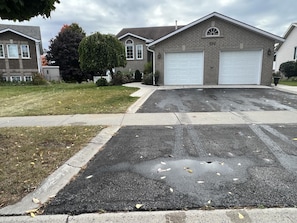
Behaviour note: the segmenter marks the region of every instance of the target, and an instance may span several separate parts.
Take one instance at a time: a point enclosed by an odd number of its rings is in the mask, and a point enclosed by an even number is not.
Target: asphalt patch
[[[286,93],[271,89],[201,89],[197,88],[195,89],[159,90],[155,91],[149,98],[140,108],[137,112],[140,113],[177,112],[219,112],[242,111],[274,111],[287,110],[291,111],[297,109],[297,98],[295,94]]]
[[[76,214],[105,211],[173,210],[207,208],[270,207],[293,207],[297,205],[297,143],[296,139],[297,125],[237,125],[197,126],[193,125],[163,126],[130,126],[121,128],[117,134],[106,144],[105,148],[90,161],[86,169],[82,170],[78,176],[63,189],[57,195],[45,208],[45,214]]]

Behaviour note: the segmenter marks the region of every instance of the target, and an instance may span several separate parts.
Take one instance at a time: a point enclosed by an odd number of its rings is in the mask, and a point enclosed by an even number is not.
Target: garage
[[[203,52],[187,52],[185,53],[166,53],[165,55],[164,74],[165,72],[164,81],[165,86],[166,85],[203,85],[203,69],[204,59]]]
[[[228,51],[220,53],[219,76],[219,84],[246,84],[259,85],[261,80],[262,58],[262,50],[255,51]]]

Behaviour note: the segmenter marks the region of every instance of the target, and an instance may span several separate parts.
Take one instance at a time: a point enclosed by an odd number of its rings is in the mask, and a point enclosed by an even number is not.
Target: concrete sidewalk
[[[292,123],[297,123],[297,111],[250,111],[248,112],[208,112],[186,113],[153,113],[109,114],[96,114],[74,115],[44,116],[13,117],[4,117],[0,118],[0,127],[18,127],[41,126],[63,126],[86,125],[95,125],[118,126],[153,125],[169,125],[192,124],[196,125],[231,124],[265,124],[281,123],[285,124]]]
[[[121,126],[150,125],[185,125],[189,124],[200,125],[235,124],[282,124],[297,123],[297,111],[264,111],[242,112],[214,112],[192,113],[135,113],[145,100],[157,89],[173,89],[180,88],[175,86],[167,87],[142,86],[134,83],[129,86],[137,86],[142,88],[132,95],[140,97],[138,101],[129,108],[125,114],[100,114],[45,116],[23,117],[4,117],[0,118],[0,127],[33,126],[90,125],[105,125],[110,127],[105,129],[98,135],[83,149],[47,178],[38,189],[28,195],[19,203],[0,209],[0,221],[3,222],[167,222],[220,222],[265,222],[269,223],[278,222],[294,222],[297,218],[297,208],[269,209],[240,209],[205,211],[201,210],[197,211],[142,212],[124,213],[88,214],[76,216],[61,215],[49,216],[38,216],[34,218],[26,216],[7,216],[14,215],[23,215],[28,210],[38,208],[38,205],[32,202],[32,198],[38,198],[43,204],[68,183],[95,154],[101,150],[104,145],[118,130]],[[275,89],[297,94],[297,87],[287,87],[282,85],[273,88]],[[200,88],[207,86],[196,86]]]

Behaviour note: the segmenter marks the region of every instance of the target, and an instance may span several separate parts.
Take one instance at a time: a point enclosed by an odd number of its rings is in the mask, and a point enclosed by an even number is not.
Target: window
[[[18,58],[18,45],[16,44],[8,44],[7,47],[8,54],[8,58]]]
[[[297,47],[295,47],[294,50],[294,58],[292,59],[297,60]]]
[[[143,59],[143,45],[136,45],[136,58],[140,60]]]
[[[218,28],[214,27],[210,27],[208,30],[207,28],[206,35],[207,36],[209,37],[220,36],[220,32]]]
[[[22,58],[30,58],[29,45],[21,45],[21,52]]]
[[[4,48],[3,44],[0,44],[0,58],[4,58]]]
[[[32,77],[33,76],[25,76],[24,79],[25,82],[31,82],[33,80]]]
[[[22,80],[21,77],[22,76],[11,76],[10,79],[11,77],[11,82],[20,82]]]
[[[126,59],[129,60],[133,60],[134,58],[134,45],[132,40],[127,40],[125,44],[126,55]]]

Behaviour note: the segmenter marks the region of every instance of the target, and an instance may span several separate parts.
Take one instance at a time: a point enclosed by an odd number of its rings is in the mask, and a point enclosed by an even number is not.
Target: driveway
[[[174,112],[219,112],[242,111],[272,111],[287,110],[291,111],[297,109],[297,98],[296,94],[286,93],[271,89],[201,89],[194,89],[159,90],[157,90],[151,96],[141,107],[137,112],[140,113]]]
[[[103,151],[97,154],[90,162],[87,167],[48,204],[45,209],[45,214],[76,214],[103,211],[162,210],[197,209],[252,207],[294,207],[297,203],[297,141],[295,141],[297,129],[297,124],[287,125],[252,125],[187,125],[165,126],[132,126],[122,127],[119,131],[106,145]]]

